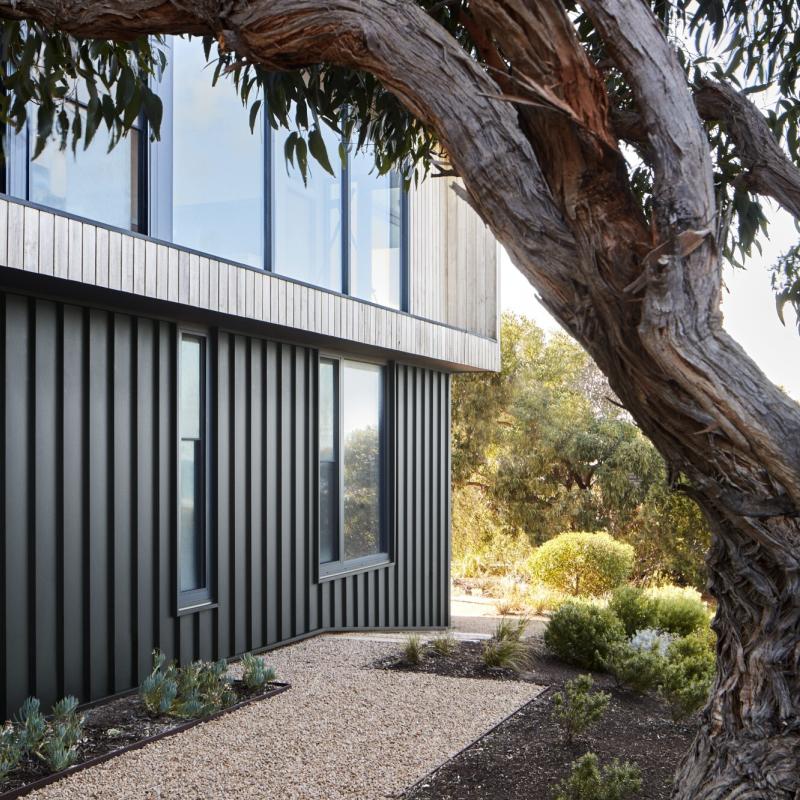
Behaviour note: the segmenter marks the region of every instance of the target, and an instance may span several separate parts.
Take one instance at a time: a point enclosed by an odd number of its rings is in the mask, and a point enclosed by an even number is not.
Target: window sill
[[[387,553],[373,555],[345,562],[335,562],[319,565],[318,574],[318,584],[344,577],[393,565],[394,563]]]
[[[178,608],[176,615],[178,617],[218,608],[219,603],[215,601],[206,601],[204,602],[200,602],[196,604]]]

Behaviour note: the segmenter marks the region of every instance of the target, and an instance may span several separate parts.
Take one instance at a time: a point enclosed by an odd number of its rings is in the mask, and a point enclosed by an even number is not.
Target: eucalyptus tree
[[[325,0],[0,0],[7,89],[0,108],[11,125],[21,125],[29,102],[37,106],[39,132],[66,141],[84,142],[103,123],[121,137],[141,110],[157,129],[160,106],[142,79],[160,68],[159,34],[203,36],[219,76],[231,81],[256,118],[260,105],[275,125],[300,125],[287,142],[287,154],[305,170],[309,154],[326,164],[320,124],[342,126],[348,138],[373,141],[377,168],[453,172],[462,179],[464,194],[537,289],[545,305],[598,363],[616,394],[704,510],[715,533],[708,561],[711,589],[717,598],[718,676],[698,734],[677,775],[675,798],[796,798],[800,792],[800,659],[797,654],[800,613],[800,408],[766,377],[722,327],[720,304],[722,258],[740,258],[765,228],[758,195],[770,196],[796,217],[800,211],[797,119],[798,7],[788,0]],[[90,84],[85,120],[67,101],[76,76]],[[780,287],[791,302],[795,258],[781,264]],[[776,103],[766,115],[754,105],[747,90],[760,89]]]

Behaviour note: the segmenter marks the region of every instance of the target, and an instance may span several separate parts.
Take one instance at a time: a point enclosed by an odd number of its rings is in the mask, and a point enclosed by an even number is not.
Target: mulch
[[[562,731],[552,718],[552,697],[569,680],[586,671],[563,664],[534,643],[535,650],[530,670],[523,678],[548,687],[545,692],[409,790],[404,796],[405,800],[485,800],[490,797],[508,800],[550,800],[558,781],[567,776],[572,762],[588,751],[595,752],[603,765],[614,758],[635,763],[642,772],[642,788],[637,797],[643,800],[670,800],[673,776],[681,758],[690,748],[696,729],[696,719],[674,723],[665,706],[655,696],[641,696],[615,686],[613,679],[604,674],[593,674],[596,688],[610,693],[612,698],[604,717],[597,725],[570,745],[565,744]],[[377,664],[382,668],[416,670],[457,677],[474,677],[506,680],[519,678],[508,670],[489,670],[480,661],[481,644],[461,642],[455,655],[448,657],[429,655],[415,668],[395,659]]]

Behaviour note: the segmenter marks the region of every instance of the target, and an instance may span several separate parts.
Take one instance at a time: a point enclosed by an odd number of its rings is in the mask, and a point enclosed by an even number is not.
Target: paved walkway
[[[266,657],[278,670],[279,677],[294,684],[290,691],[124,755],[48,787],[30,797],[53,799],[151,800],[213,798],[304,800],[314,798],[360,800],[394,797],[538,694],[541,688],[529,683],[468,679],[371,669],[369,664],[398,650],[398,643],[365,636],[326,635],[278,650]]]

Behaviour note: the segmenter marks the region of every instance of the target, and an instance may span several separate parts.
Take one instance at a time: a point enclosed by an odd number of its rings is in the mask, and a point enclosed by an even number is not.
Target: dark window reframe
[[[394,472],[394,364],[383,360],[326,351],[320,351],[316,360],[316,374],[315,455],[316,459],[315,514],[315,560],[318,584],[339,577],[392,565],[395,558],[395,522],[393,482],[391,478]],[[344,393],[343,363],[347,361],[368,364],[381,367],[381,395],[382,399],[380,413],[381,436],[380,481],[380,533],[382,545],[381,552],[349,560],[344,557],[344,474],[343,445]],[[320,433],[319,395],[320,363],[324,361],[336,364],[336,371],[334,376],[336,420],[335,434],[337,467],[338,537],[338,560],[323,563],[320,559],[321,525],[320,514]]]

